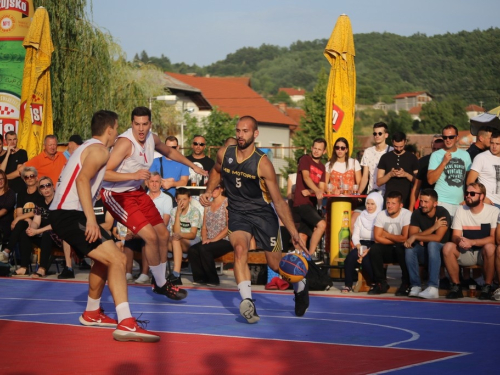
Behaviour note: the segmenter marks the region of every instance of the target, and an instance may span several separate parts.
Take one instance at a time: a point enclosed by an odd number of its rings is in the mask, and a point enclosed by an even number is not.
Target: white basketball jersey
[[[116,172],[121,173],[134,173],[141,169],[149,169],[152,164],[154,156],[155,146],[153,135],[150,131],[147,136],[143,147],[133,136],[132,130],[131,128],[119,136],[129,139],[132,144],[132,154],[127,158],[123,160],[121,164],[117,167]],[[104,181],[103,184],[103,188],[118,193],[138,190],[141,186],[144,180],[129,180],[127,181],[114,182]]]
[[[81,171],[82,167],[81,159],[81,155],[84,150],[91,145],[98,144],[102,144],[102,142],[94,138],[91,138],[78,147],[71,156],[62,171],[58,181],[54,198],[50,206],[49,210],[57,210],[61,209],[66,210],[75,210],[82,211],[82,209],[76,186],[76,179]],[[105,164],[90,181],[92,198],[94,205],[102,183],[106,169],[106,165]]]

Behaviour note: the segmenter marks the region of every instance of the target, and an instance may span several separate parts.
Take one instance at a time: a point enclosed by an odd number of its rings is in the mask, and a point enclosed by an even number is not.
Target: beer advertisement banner
[[[32,0],[0,0],[0,59],[1,63],[0,76],[0,132],[2,135],[11,130],[18,131],[20,113],[21,93],[23,72],[25,56],[25,49],[22,43],[29,29],[33,15],[33,9]]]

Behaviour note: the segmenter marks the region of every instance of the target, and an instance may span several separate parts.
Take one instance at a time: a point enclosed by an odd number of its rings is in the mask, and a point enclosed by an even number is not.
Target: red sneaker
[[[145,323],[148,321],[138,321],[132,317],[123,320],[119,323],[116,329],[113,333],[113,337],[115,340],[124,342],[125,341],[148,342],[157,342],[160,340],[160,336],[153,334],[142,328],[137,323]]]
[[[104,309],[100,308],[94,311],[84,311],[83,313],[79,318],[80,323],[86,326],[114,327],[118,326],[117,325],[117,320],[111,318],[104,314]]]

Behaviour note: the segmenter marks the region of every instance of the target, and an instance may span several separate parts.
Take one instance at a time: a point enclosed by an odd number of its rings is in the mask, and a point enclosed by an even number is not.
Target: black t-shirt
[[[421,180],[422,182],[420,190],[422,190],[428,188],[434,188],[435,185],[431,185],[429,184],[427,179],[428,167],[431,155],[431,154],[419,158],[418,162],[419,166],[418,170],[417,179]]]
[[[479,146],[478,148],[474,142],[467,150],[468,154],[469,153],[471,160],[472,161],[473,161],[475,157],[486,150],[487,149],[480,149]]]
[[[196,165],[202,168],[206,171],[210,171],[213,167],[215,163],[212,159],[206,156],[205,157],[201,159],[197,159],[192,156],[194,155],[189,155],[191,156],[187,156],[187,159],[191,161]],[[190,167],[190,176],[194,173]],[[191,181],[189,181],[187,185],[191,185]],[[200,185],[204,185],[203,183]]]
[[[388,173],[393,169],[402,168],[404,171],[413,175],[414,171],[418,171],[419,166],[417,157],[413,154],[409,152],[405,152],[399,155],[394,152],[390,152],[383,155],[380,159],[378,166],[378,170],[384,170],[386,175]],[[412,184],[406,177],[392,177],[385,185],[385,191],[384,202],[388,192],[395,191],[402,193],[402,200],[404,207],[408,209],[410,195]]]
[[[0,230],[5,234],[10,234],[10,226],[14,218],[13,214],[14,212],[14,208],[16,204],[16,197],[15,193],[11,188],[7,192],[0,196],[0,209],[6,209],[7,213],[0,217]]]
[[[44,199],[37,190],[34,193],[28,194],[26,188],[18,192],[17,201],[17,208],[23,208],[23,214],[28,213],[34,211],[35,207],[38,206],[42,207],[46,205]]]
[[[6,167],[6,171],[5,171],[7,175],[17,170],[18,165],[23,164],[28,161],[27,152],[20,148],[17,152],[10,155]],[[15,191],[13,192],[18,193],[27,188],[24,182],[21,177],[17,177],[8,181],[9,187]],[[0,164],[5,160],[6,154],[2,155],[4,156],[0,156]]]
[[[42,196],[41,202],[36,206],[36,207],[34,211],[35,215],[40,215],[41,219],[40,228],[42,228],[48,225],[50,225],[49,218],[49,207],[52,201],[51,201],[47,204]]]
[[[447,221],[448,227],[447,231],[440,242],[444,244],[444,243],[449,242],[451,235],[451,217],[449,213],[445,208],[441,206],[437,206],[436,209],[435,216],[430,217],[426,214],[422,213],[421,209],[418,209],[413,212],[411,217],[410,226],[414,226],[419,227],[422,232],[434,225],[436,221],[436,218],[440,218],[445,217]]]

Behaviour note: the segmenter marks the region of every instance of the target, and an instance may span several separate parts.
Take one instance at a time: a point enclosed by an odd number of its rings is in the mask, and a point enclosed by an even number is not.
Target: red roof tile
[[[414,97],[423,94],[427,94],[428,96],[432,96],[430,95],[424,91],[420,91],[418,92],[412,92],[399,94],[393,97],[394,99],[398,99],[410,97]]]
[[[418,116],[420,113],[422,108],[420,107],[422,106],[417,106],[413,107],[408,110],[409,114],[416,115]]]
[[[297,95],[305,95],[305,91],[304,89],[286,88],[279,88],[278,92],[284,91],[282,92],[284,92],[290,96]]]
[[[485,112],[485,109],[479,106],[473,104],[471,105],[470,105],[465,108],[466,112]]]
[[[299,125],[293,119],[283,114],[274,106],[253,90],[251,89],[249,78],[243,77],[198,77],[168,72],[166,74],[178,80],[201,90],[203,95],[212,106],[216,106],[220,110],[227,113],[232,116],[240,116],[248,115],[252,116],[262,123],[267,123],[281,125],[294,126]]]

